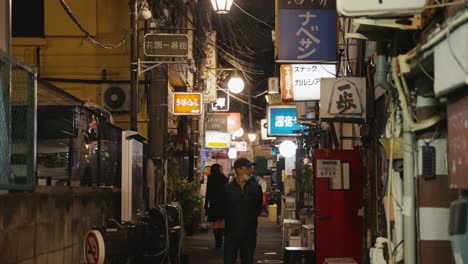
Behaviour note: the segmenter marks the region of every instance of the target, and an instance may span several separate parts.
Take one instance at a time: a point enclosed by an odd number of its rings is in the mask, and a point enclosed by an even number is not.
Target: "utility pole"
[[[138,113],[138,57],[138,44],[137,13],[137,0],[130,0],[130,49],[130,130],[134,131],[138,131],[137,121]]]

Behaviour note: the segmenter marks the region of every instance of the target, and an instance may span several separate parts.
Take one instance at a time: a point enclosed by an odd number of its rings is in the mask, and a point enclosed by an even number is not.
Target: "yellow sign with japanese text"
[[[176,115],[201,115],[202,111],[202,94],[200,93],[173,93],[173,114]]]

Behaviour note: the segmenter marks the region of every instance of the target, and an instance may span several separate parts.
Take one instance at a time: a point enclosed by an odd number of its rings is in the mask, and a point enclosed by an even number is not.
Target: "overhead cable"
[[[233,3],[234,7],[235,6],[244,13],[250,17],[263,24],[267,26],[268,28],[273,29],[274,29],[274,28],[265,22],[252,15],[244,10],[238,5],[234,2]]]

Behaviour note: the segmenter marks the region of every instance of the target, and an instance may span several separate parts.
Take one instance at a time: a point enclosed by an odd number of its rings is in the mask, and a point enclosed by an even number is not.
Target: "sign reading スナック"
[[[201,93],[173,93],[173,114],[176,115],[201,115],[202,111],[202,97]]]
[[[147,56],[168,57],[188,57],[188,38],[187,34],[175,34],[153,33],[149,33],[144,36],[144,44],[143,46],[144,50],[144,54]]]
[[[268,134],[271,136],[290,136],[301,135],[298,131],[306,128],[307,127],[296,123],[296,118],[297,114],[295,105],[274,105],[268,107],[267,113],[268,129]]]
[[[336,66],[333,64],[282,64],[280,68],[281,80],[281,93],[283,101],[297,101],[320,100],[320,78],[330,78],[335,77],[336,71]]]
[[[336,5],[334,0],[277,0],[277,24],[276,22],[277,42],[277,58],[278,62],[295,61],[336,61]]]

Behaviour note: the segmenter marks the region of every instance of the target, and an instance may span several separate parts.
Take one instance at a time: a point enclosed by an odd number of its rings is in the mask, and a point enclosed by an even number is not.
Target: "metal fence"
[[[32,189],[35,182],[34,171],[35,173],[35,148],[36,144],[35,133],[35,114],[36,102],[35,93],[37,85],[37,79],[35,71],[31,68],[17,62],[7,54],[0,52],[0,190],[28,190]]]

